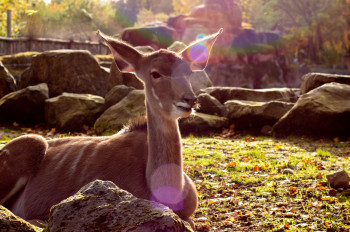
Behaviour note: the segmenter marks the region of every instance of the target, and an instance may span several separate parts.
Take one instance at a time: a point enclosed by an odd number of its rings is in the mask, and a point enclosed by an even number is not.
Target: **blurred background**
[[[286,87],[299,87],[301,75],[313,71],[324,71],[336,73],[347,74],[350,64],[349,35],[350,23],[350,0],[160,0],[24,0],[0,0],[0,42],[6,38],[17,39],[26,38],[32,40],[40,38],[76,41],[92,41],[99,42],[96,33],[98,29],[109,35],[118,36],[135,46],[148,45],[155,49],[168,47],[175,41],[180,41],[187,44],[201,35],[216,32],[219,28],[224,27],[224,33],[217,42],[212,61],[220,64],[217,70],[207,70],[215,85],[230,86],[238,86],[260,88],[269,86],[262,86],[263,76],[254,78],[255,82],[247,86],[230,78],[215,79],[219,75],[224,76],[233,74],[246,76],[243,72],[248,72],[248,76],[256,76],[249,68],[237,68],[237,65],[253,65],[254,69],[263,69],[258,73],[265,72],[267,76],[274,76]],[[34,50],[38,51],[56,49],[54,45],[40,49],[40,45],[23,47],[13,45],[10,50],[8,45],[0,46],[0,55],[22,52],[26,50]],[[129,27],[150,28],[151,32],[145,31],[134,33],[129,31]],[[107,53],[109,50],[89,50],[93,53]],[[156,39],[151,36],[155,34],[159,37]],[[145,40],[139,41],[142,36]],[[50,39],[51,44],[55,43]]]

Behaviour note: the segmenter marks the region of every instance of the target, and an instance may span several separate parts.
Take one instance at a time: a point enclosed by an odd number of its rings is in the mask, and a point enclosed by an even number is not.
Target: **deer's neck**
[[[146,172],[146,176],[149,188],[153,193],[153,195],[161,189],[175,189],[180,192],[182,192],[183,184],[182,145],[177,120],[173,120],[163,117],[159,114],[154,114],[148,104],[146,104],[148,129],[148,158]]]

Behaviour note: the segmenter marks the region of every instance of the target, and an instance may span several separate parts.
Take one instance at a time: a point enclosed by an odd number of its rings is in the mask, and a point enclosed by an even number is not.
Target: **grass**
[[[184,159],[185,170],[195,182],[199,193],[200,204],[194,218],[198,231],[350,231],[350,189],[333,189],[327,184],[326,175],[340,169],[350,170],[350,142],[318,141],[301,139],[277,140],[270,138],[255,138],[249,137],[237,139],[205,138],[188,137],[184,139]],[[291,172],[284,172],[289,168]]]
[[[350,172],[350,141],[342,142],[337,139],[333,141],[319,140],[312,140],[300,138],[291,138],[287,140],[278,140],[267,137],[239,137],[223,138],[219,135],[208,138],[200,138],[191,136],[183,139],[184,161],[184,170],[192,179],[195,183],[199,194],[199,206],[193,217],[198,231],[350,231],[350,188],[334,189],[327,183],[326,175],[340,169]],[[63,137],[68,135],[60,135],[51,130],[46,131],[24,128],[13,130],[0,128],[0,147],[15,137],[28,133],[36,133],[48,137]],[[74,133],[70,136],[82,135]]]

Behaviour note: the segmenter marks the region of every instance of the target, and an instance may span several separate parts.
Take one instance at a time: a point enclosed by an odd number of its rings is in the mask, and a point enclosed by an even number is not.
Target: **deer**
[[[213,46],[222,29],[217,32],[193,42],[180,52],[174,52],[163,49],[149,53],[142,53],[122,40],[107,35],[99,31],[97,33],[109,47],[115,59],[119,56],[134,69],[137,76],[144,84],[146,112],[146,119],[138,121],[122,132],[110,136],[90,137],[68,137],[52,139],[45,139],[41,136],[33,134],[20,136],[7,143],[0,151],[0,203],[9,209],[16,215],[26,220],[48,220],[51,206],[56,204],[74,194],[83,186],[96,179],[112,181],[120,188],[128,191],[136,197],[154,201],[161,203],[173,210],[179,217],[194,227],[191,217],[197,208],[198,202],[198,194],[194,183],[183,169],[183,157],[181,136],[178,124],[178,119],[190,115],[196,103],[196,98],[188,78],[194,70],[202,69],[206,67]]]

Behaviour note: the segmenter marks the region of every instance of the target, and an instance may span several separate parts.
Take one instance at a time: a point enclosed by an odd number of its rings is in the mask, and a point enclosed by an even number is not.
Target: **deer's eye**
[[[159,79],[158,78],[162,77],[162,75],[155,71],[153,71],[149,74],[155,79]]]

